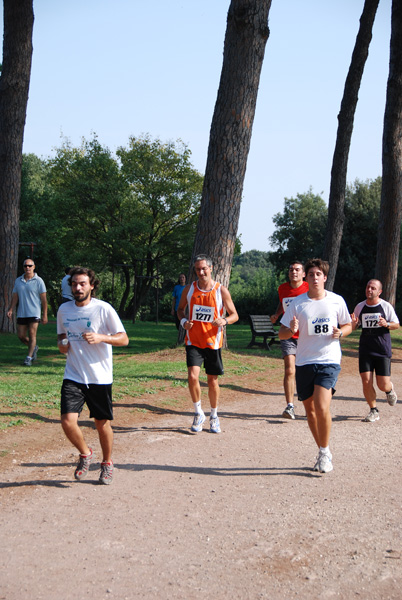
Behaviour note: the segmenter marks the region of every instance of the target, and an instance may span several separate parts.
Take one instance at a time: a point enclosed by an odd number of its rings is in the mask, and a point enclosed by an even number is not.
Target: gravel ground
[[[265,391],[249,375],[236,382],[236,390],[225,389],[220,409],[222,434],[190,434],[191,409],[155,414],[140,421],[115,421],[115,476],[112,486],[97,485],[100,457],[96,433],[85,419],[86,435],[94,450],[95,460],[87,479],[80,483],[72,478],[77,455],[62,435],[58,421],[2,433],[1,444],[12,449],[13,461],[5,462],[0,487],[2,544],[0,586],[1,600],[50,599],[58,600],[159,598],[192,599],[204,594],[216,598],[247,599],[400,599],[402,595],[401,543],[401,403],[390,408],[382,397],[379,403],[381,419],[375,423],[361,422],[368,410],[362,396],[355,358],[346,357],[332,406],[333,424],[331,443],[335,471],[324,475],[311,471],[317,453],[300,404],[296,421],[285,421],[280,416],[285,404],[281,388],[267,385]],[[402,397],[402,352],[393,361],[393,382]]]

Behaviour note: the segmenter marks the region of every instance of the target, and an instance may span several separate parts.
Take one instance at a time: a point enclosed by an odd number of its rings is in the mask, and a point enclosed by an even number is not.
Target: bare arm
[[[93,332],[87,332],[82,335],[83,339],[84,339],[90,344],[107,343],[112,345],[116,347],[123,346],[127,346],[129,342],[129,338],[125,332],[121,332],[111,335],[104,334],[100,334]],[[69,343],[65,344],[64,339],[68,342],[66,334],[58,334],[57,338],[59,351],[63,354],[67,354],[69,349],[70,345]]]
[[[191,285],[187,285],[183,290],[177,311],[177,315],[179,320],[182,321],[182,319],[186,319],[185,310],[187,306],[187,295]],[[193,321],[189,320],[187,320],[183,323],[181,323],[182,327],[187,330],[191,329],[193,325]]]
[[[40,298],[42,309],[42,316],[41,320],[42,324],[47,324],[48,320],[47,311],[48,313],[48,308],[46,292],[44,292],[40,294]]]
[[[129,342],[129,339],[126,332],[119,332],[113,335],[101,334],[93,332],[87,332],[82,335],[83,340],[84,339],[90,344],[106,343],[116,347],[127,346]]]
[[[223,303],[227,313],[227,317],[219,317],[212,322],[213,325],[220,327],[231,324],[235,323],[239,318],[238,314],[230,294],[229,290],[225,287],[221,285],[221,290]]]
[[[285,340],[289,339],[295,334],[299,327],[299,323],[297,318],[293,317],[288,327],[282,324],[281,324],[280,328],[278,332],[278,336],[280,340]]]
[[[10,319],[12,318],[12,314],[18,302],[18,295],[17,293],[13,293],[11,303],[9,309],[7,313],[7,317]]]
[[[337,327],[333,327],[333,333],[332,337],[335,338],[339,339],[341,337],[345,337],[349,335],[352,332],[353,328],[352,323],[348,323],[346,324],[340,324],[338,328]]]
[[[399,328],[399,323],[397,322],[387,322],[385,318],[384,317],[380,317],[379,321],[379,325],[382,327],[385,327],[389,329],[390,330],[395,330]]]
[[[58,334],[57,337],[58,348],[61,353],[63,354],[67,354],[69,349],[70,344],[69,343],[67,337],[65,333],[61,334]],[[64,343],[63,340],[67,340]]]
[[[273,324],[278,320],[283,313],[283,307],[281,302],[279,302],[275,312],[274,314],[270,316],[270,319]]]
[[[352,321],[351,322],[352,329],[353,331],[357,329],[359,325],[359,318],[354,314],[356,313],[351,313],[350,316]]]

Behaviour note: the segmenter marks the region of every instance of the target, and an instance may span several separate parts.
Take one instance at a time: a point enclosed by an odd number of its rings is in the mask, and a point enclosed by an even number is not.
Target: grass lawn
[[[56,324],[54,320],[45,326],[39,326],[38,337],[39,352],[37,362],[31,367],[22,366],[27,351],[14,334],[0,334],[0,429],[46,420],[59,416],[59,394],[64,371],[65,358],[59,353],[56,344]],[[176,347],[177,331],[173,323],[124,322],[131,342],[128,347],[114,349],[114,400],[117,404],[124,399],[153,398],[153,405],[164,404],[176,405],[178,388],[187,388],[187,374],[184,349]],[[226,388],[235,387],[234,383],[238,384],[243,375],[266,373],[268,369],[273,369],[280,381],[282,377],[282,364],[280,346],[275,344],[269,352],[258,348],[246,349],[251,337],[249,325],[236,324],[227,328],[229,350],[224,355],[225,373],[224,380]],[[357,350],[359,334],[355,333],[342,342],[345,353]],[[402,348],[402,331],[392,333],[394,348]],[[163,391],[163,400],[158,400],[158,394],[162,396]]]

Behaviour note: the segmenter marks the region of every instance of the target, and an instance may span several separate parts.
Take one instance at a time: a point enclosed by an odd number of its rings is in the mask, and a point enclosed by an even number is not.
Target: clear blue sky
[[[23,151],[43,157],[51,156],[64,135],[75,145],[95,132],[100,142],[113,150],[127,144],[129,136],[147,133],[164,141],[182,139],[190,147],[194,167],[203,173],[205,168],[210,126],[219,82],[229,0],[34,0],[35,19],[33,65]],[[271,34],[267,43],[244,189],[239,229],[244,250],[269,250],[268,236],[273,232],[272,216],[283,209],[284,198],[308,191],[310,186],[327,201],[339,109],[364,0],[272,0],[269,23]],[[381,174],[381,141],[389,58],[391,0],[381,0],[374,27],[374,33],[359,98],[349,161],[348,181],[374,179]]]

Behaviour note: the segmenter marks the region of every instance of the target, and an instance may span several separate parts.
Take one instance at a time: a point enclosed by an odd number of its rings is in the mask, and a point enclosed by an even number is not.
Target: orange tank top
[[[218,349],[222,347],[223,339],[223,328],[215,326],[211,324],[215,319],[222,316],[224,307],[223,304],[221,290],[221,284],[216,282],[211,290],[207,291],[200,290],[196,282],[192,282],[187,295],[187,301],[189,308],[189,319],[194,322],[193,326],[190,330],[186,331],[186,337],[185,341],[186,345],[193,345],[202,348]]]

